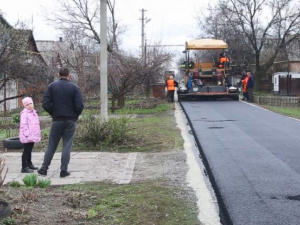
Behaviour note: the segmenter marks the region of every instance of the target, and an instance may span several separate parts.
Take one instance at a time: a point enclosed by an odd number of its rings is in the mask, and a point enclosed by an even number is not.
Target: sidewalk
[[[138,153],[118,153],[96,152],[72,152],[69,166],[70,176],[64,178],[60,178],[60,161],[61,153],[55,153],[53,159],[49,168],[47,176],[38,176],[41,178],[49,178],[51,181],[51,185],[59,185],[79,183],[89,181],[108,181],[121,184],[129,183],[131,179],[137,154]],[[21,184],[23,177],[27,174],[23,173],[20,173],[21,169],[21,153],[14,153],[11,152],[2,154],[5,157],[8,169],[9,169],[5,180],[5,184],[13,180],[18,180]],[[40,167],[43,161],[44,153],[39,153],[33,152],[33,162],[35,166]]]

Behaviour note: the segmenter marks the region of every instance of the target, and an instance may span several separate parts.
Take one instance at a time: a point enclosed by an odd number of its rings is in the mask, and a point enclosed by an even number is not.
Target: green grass
[[[160,102],[153,108],[131,107],[136,104],[136,105],[147,102],[147,99],[143,98],[139,98],[141,99],[132,99],[126,100],[125,105],[125,107],[121,109],[116,109],[114,113],[113,114],[150,114],[155,113],[168,111],[172,105],[164,102]],[[97,100],[92,100],[94,101],[89,101],[85,103],[85,108],[83,111],[82,115],[87,115],[91,114],[100,115],[100,107],[100,102]],[[111,102],[109,100],[108,105],[108,114],[111,115],[111,111],[110,110],[111,106]],[[99,106],[98,108],[95,108],[91,109],[88,107],[92,107],[95,106]],[[153,99],[148,100],[151,102],[152,100]]]
[[[134,108],[129,106],[132,104],[136,104],[144,106],[147,106],[148,101],[144,99],[142,100],[130,100],[130,103],[126,109],[117,110],[117,113],[122,116],[128,114],[137,114],[142,116],[135,118],[131,118],[129,122],[129,130],[128,137],[121,143],[112,143],[112,145],[108,146],[103,142],[96,146],[94,146],[79,140],[80,128],[80,119],[79,121],[74,138],[73,151],[86,151],[129,152],[143,152],[164,151],[176,149],[182,147],[183,143],[181,136],[180,131],[176,126],[173,113],[173,104],[169,104],[164,102],[156,102],[152,100],[152,104],[153,108]],[[48,138],[50,131],[51,121],[41,122],[42,128],[42,139],[39,143],[35,144],[34,151],[44,151],[47,146]],[[13,123],[9,120],[2,124],[6,126],[9,125],[9,129],[2,127],[4,129],[0,129],[0,137],[2,140],[8,136],[18,136],[19,124]],[[100,114],[99,109],[86,110],[85,108],[83,117],[89,113]],[[56,151],[61,152],[61,141]],[[37,106],[41,112],[41,106]],[[93,101],[91,104],[95,104]],[[8,129],[9,135],[7,132]]]
[[[0,139],[2,140],[9,137],[18,136],[19,128],[19,124],[14,122],[13,121],[11,118],[1,118],[0,123]]]
[[[150,114],[154,113],[165,112],[169,110],[170,110],[171,104],[163,103],[162,104],[158,104],[155,108],[130,108],[130,104],[124,108],[122,109],[117,110],[116,114]]]
[[[81,115],[82,116],[90,115],[91,114],[100,115],[101,114],[100,109],[84,109]]]
[[[182,149],[183,141],[180,131],[178,127],[176,127],[173,111],[168,111],[166,112],[153,114],[140,117],[134,118],[129,119],[127,138],[121,143],[116,143],[108,146],[104,143],[94,147],[90,145],[86,144],[80,140],[80,126],[77,127],[78,134],[76,134],[74,140],[73,151],[95,151],[118,152],[159,152],[172,150],[177,149]]]
[[[0,138],[1,140],[7,138],[7,134],[6,136],[7,133],[6,130],[2,129],[0,129]]]
[[[132,125],[135,129],[132,130],[132,136],[137,137],[136,145],[132,147],[137,149],[135,151],[147,152],[158,151],[164,151],[167,149],[173,150],[179,148],[183,146],[183,140],[181,136],[180,130],[176,127],[173,115],[166,115],[162,116],[147,117],[135,119],[132,119]]]
[[[292,117],[298,119],[300,119],[300,108],[291,107],[287,107],[271,106],[262,106],[262,107],[274,112],[287,116]]]
[[[180,188],[172,187],[156,181],[148,181],[141,183],[124,185],[95,183],[89,183],[64,186],[62,189],[64,190],[89,193],[89,196],[93,196],[93,201],[88,207],[88,219],[92,222],[105,225],[108,224],[126,224],[130,225],[151,224],[165,224],[194,225],[198,224],[196,206],[192,202]],[[79,198],[87,198],[87,195],[80,195]]]

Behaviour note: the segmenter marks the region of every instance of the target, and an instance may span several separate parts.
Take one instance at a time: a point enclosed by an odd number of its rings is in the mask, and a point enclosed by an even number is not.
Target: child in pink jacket
[[[35,143],[40,141],[41,139],[41,134],[39,118],[34,107],[33,100],[29,97],[25,97],[22,101],[24,108],[20,113],[20,127],[19,134],[20,142],[24,144],[24,148],[22,156],[22,166],[21,173],[31,173],[34,171],[32,170],[37,170],[38,168],[34,166],[31,160],[32,151],[34,144]]]

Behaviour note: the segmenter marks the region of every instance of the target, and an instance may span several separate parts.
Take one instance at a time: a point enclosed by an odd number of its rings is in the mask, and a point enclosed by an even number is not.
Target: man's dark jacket
[[[49,84],[43,97],[42,105],[43,109],[49,113],[54,121],[65,120],[69,120],[76,121],[84,108],[82,95],[80,90],[78,86],[73,83],[65,78],[60,78],[59,80]]]
[[[253,88],[254,86],[254,79],[252,75],[251,74],[247,83],[247,88]]]

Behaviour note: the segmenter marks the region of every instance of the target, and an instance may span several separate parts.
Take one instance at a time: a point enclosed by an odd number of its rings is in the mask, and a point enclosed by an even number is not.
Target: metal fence
[[[300,96],[300,78],[292,78],[291,74],[286,76],[280,76],[279,79],[279,94],[282,95],[299,96]]]

